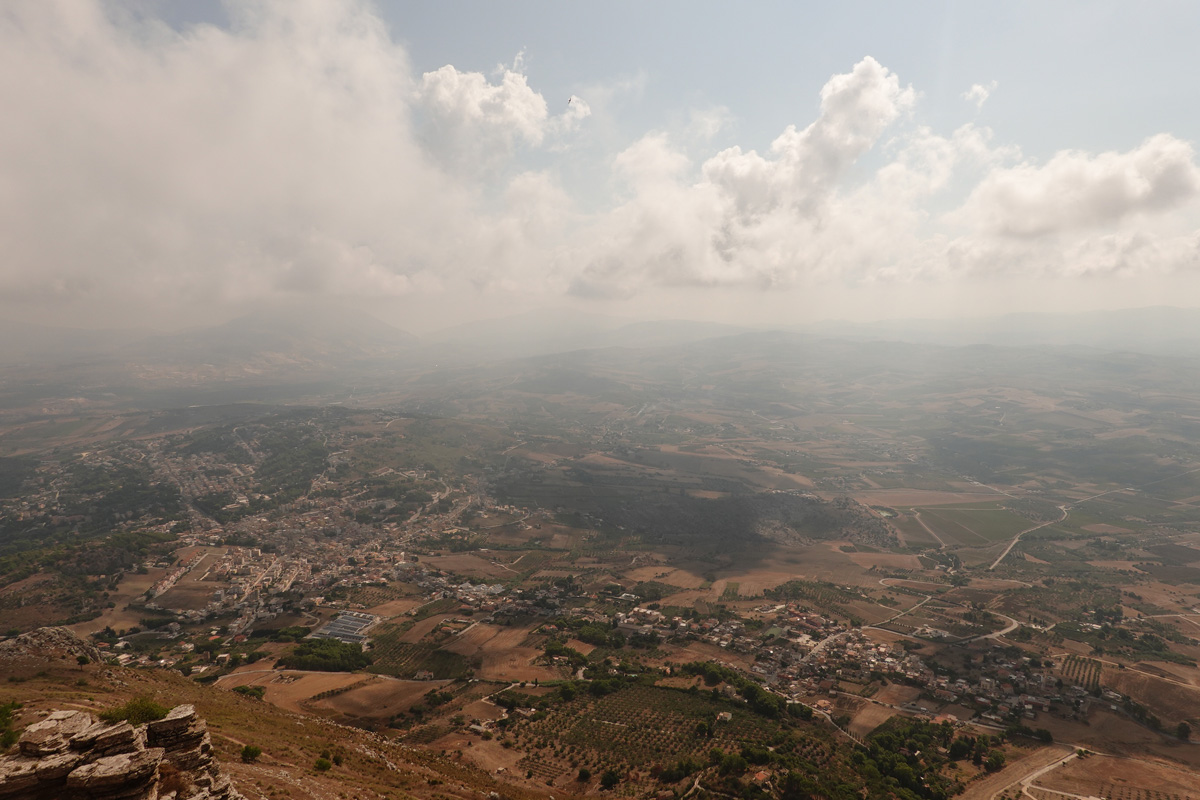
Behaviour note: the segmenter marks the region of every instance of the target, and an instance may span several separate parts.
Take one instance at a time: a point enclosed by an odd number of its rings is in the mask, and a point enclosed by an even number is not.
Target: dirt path
[[[925,521],[921,519],[920,512],[913,508],[908,509],[913,515],[914,519],[937,541],[943,550],[946,546],[945,542],[941,538]]]

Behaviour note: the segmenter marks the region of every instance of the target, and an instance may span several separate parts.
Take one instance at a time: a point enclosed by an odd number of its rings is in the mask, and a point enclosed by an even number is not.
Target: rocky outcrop
[[[81,638],[67,628],[59,627],[44,627],[0,642],[0,661],[13,661],[23,659],[35,658],[41,660],[56,659],[75,659],[80,656],[84,656],[94,663],[102,660],[101,652],[91,643]]]
[[[18,754],[0,757],[0,800],[198,800],[244,800],[212,756],[211,739],[204,720],[197,716],[193,705],[175,707],[166,718],[135,727],[127,722],[103,723],[84,711],[58,711],[27,727],[18,741]]]

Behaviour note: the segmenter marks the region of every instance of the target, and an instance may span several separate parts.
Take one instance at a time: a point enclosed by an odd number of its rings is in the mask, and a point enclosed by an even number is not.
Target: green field
[[[1025,518],[1006,510],[995,508],[976,508],[962,506],[958,507],[920,507],[921,517],[948,545],[971,547],[986,546],[1009,539],[1036,524]]]

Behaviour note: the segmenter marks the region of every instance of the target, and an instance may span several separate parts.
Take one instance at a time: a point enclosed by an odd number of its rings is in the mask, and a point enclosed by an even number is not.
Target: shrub
[[[145,696],[141,695],[130,700],[123,705],[114,707],[101,711],[98,715],[102,721],[111,723],[126,721],[133,725],[140,725],[148,722],[162,719],[169,713],[169,709]]]
[[[262,752],[261,748],[254,745],[248,744],[243,747],[241,754],[241,760],[245,763],[254,763],[261,756]]]
[[[242,685],[233,688],[233,691],[242,695],[258,700],[262,700],[265,693],[264,687],[259,686]]]
[[[314,764],[314,768],[318,771],[323,772],[329,770],[332,766],[332,762],[326,758],[318,758]]]

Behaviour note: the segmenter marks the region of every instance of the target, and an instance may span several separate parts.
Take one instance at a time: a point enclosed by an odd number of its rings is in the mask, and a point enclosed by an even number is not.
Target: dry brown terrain
[[[974,503],[994,501],[1004,496],[987,490],[959,492],[913,489],[880,489],[858,491],[853,494],[854,499],[864,504],[908,508],[919,506],[929,506]]]
[[[345,692],[307,704],[310,709],[330,711],[347,719],[376,720],[385,720],[397,714],[405,712],[429,693],[446,685],[450,681],[404,681],[376,675],[374,680]]]
[[[425,561],[429,566],[459,574],[471,575],[477,579],[511,579],[515,571],[510,567],[492,562],[489,557],[490,553],[479,554],[459,554],[426,557]]]
[[[1074,759],[1038,778],[1035,785],[1055,790],[1104,797],[1108,797],[1121,790],[1141,792],[1144,797],[1155,797],[1160,793],[1194,797],[1197,793],[1197,779],[1194,772],[1182,770],[1170,764],[1147,760],[1093,755],[1083,759]]]
[[[1160,677],[1132,669],[1116,670],[1104,669],[1102,682],[1117,691],[1135,698],[1150,709],[1163,720],[1165,726],[1172,727],[1181,720],[1200,718],[1200,689],[1193,685],[1187,685],[1173,677]],[[1155,665],[1152,670],[1158,671]]]
[[[894,568],[920,570],[922,566],[919,558],[915,555],[878,553],[853,552],[848,554],[849,559],[859,566],[868,569],[875,566]]]
[[[316,694],[349,686],[364,679],[363,674],[347,673],[313,672],[268,670],[264,671],[247,670],[223,677],[218,682],[219,688],[228,689],[241,685],[263,686],[265,692],[264,699],[270,704],[296,712],[306,711],[301,704]]]
[[[367,609],[367,612],[378,616],[384,619],[389,619],[399,616],[412,609],[423,605],[426,601],[422,598],[399,598],[401,599],[392,600]]]
[[[494,626],[481,623],[473,626],[443,648],[470,658],[480,658],[481,664],[475,675],[484,680],[513,681],[553,680],[565,677],[563,671],[555,667],[535,665],[531,662],[543,654],[539,648],[518,645],[530,634],[531,628]]]
[[[860,738],[864,737],[880,725],[887,721],[895,712],[890,708],[871,702],[867,702],[858,707],[851,719],[851,723],[848,727],[851,733]]]
[[[997,773],[983,776],[969,784],[964,792],[958,796],[962,800],[991,800],[1000,792],[1041,769],[1070,754],[1071,748],[1057,745],[1038,749],[1019,759],[1011,762]]]

